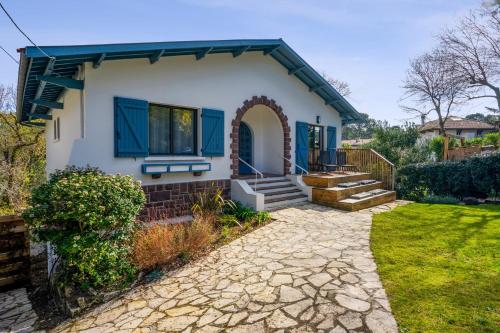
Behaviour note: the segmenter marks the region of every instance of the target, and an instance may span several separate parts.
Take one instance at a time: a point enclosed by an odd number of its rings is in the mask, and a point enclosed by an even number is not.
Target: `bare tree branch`
[[[323,78],[339,92],[343,97],[347,97],[350,96],[351,92],[349,84],[347,82],[336,79],[329,77],[326,73],[322,73]]]
[[[482,10],[471,13],[465,17],[452,29],[448,29],[439,36],[440,46],[445,56],[445,61],[452,76],[468,85],[468,94],[477,96],[473,98],[491,98],[491,95],[484,93],[484,89],[492,91],[496,99],[498,108],[497,112],[500,112],[500,21],[498,17],[498,6],[485,6]]]
[[[434,49],[431,53],[427,53],[411,61],[407,76],[403,84],[403,89],[406,91],[402,99],[415,105],[413,106],[402,106],[403,110],[409,113],[419,113],[423,121],[428,114],[434,112],[437,116],[440,128],[440,134],[445,135],[445,130],[444,125],[454,108],[461,104],[464,100],[462,98],[466,85],[454,76],[449,64],[446,60],[446,54],[438,49]]]

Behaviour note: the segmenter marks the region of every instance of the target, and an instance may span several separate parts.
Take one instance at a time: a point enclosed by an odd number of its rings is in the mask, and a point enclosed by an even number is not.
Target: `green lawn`
[[[469,206],[426,204],[410,204],[385,213],[374,215],[372,233],[372,250],[375,256],[379,272],[401,332],[500,332],[500,206],[491,205]]]

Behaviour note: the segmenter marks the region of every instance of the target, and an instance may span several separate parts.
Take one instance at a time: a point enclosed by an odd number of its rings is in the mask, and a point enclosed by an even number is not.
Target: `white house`
[[[359,114],[339,93],[281,39],[265,40],[237,40],[58,46],[32,47],[21,48],[18,88],[18,121],[30,126],[39,126],[37,119],[45,120],[47,152],[47,174],[70,165],[98,167],[108,173],[130,174],[141,180],[148,199],[148,214],[160,211],[169,216],[180,216],[189,213],[189,204],[192,194],[214,185],[222,188],[227,196],[231,195],[259,209],[263,209],[263,202],[245,182],[237,181],[244,175],[259,173],[276,176],[289,176],[311,167],[317,150],[335,149],[340,142],[342,124],[358,120]],[[301,199],[296,189],[294,195],[280,194],[285,199]]]
[[[445,130],[447,134],[461,137],[465,139],[470,139],[483,136],[484,134],[497,131],[495,126],[487,123],[450,115],[444,123]],[[434,137],[439,136],[439,124],[438,119],[424,123],[419,129],[423,139],[431,139]]]

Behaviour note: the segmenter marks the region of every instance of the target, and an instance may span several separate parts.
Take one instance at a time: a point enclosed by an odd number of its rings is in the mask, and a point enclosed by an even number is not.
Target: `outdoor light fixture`
[[[319,124],[320,124],[321,119],[320,116],[316,116],[316,123]]]

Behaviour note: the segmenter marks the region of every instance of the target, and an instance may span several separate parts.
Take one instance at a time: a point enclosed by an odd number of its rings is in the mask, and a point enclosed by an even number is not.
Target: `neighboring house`
[[[449,116],[445,123],[445,130],[447,134],[458,136],[468,139],[479,137],[489,132],[493,132],[497,131],[496,127],[490,124],[454,116]],[[424,139],[430,139],[439,135],[439,124],[438,120],[433,120],[422,125],[419,130]]]
[[[108,173],[130,174],[141,181],[147,196],[149,213],[160,210],[170,217],[188,214],[191,195],[215,184],[229,196],[233,186],[233,197],[242,198],[249,189],[234,187],[230,180],[258,171],[266,174],[288,175],[308,168],[310,136],[319,134],[321,149],[335,149],[340,143],[341,125],[359,119],[359,114],[341,95],[281,39],[268,40],[238,40],[59,46],[30,47],[21,50],[18,89],[17,117],[19,122],[32,126],[34,119],[46,119],[47,173],[69,165],[98,167]]]
[[[347,145],[350,147],[355,148],[359,148],[363,145],[370,143],[373,139],[369,138],[371,139],[360,139],[342,140],[341,143],[343,145]]]

